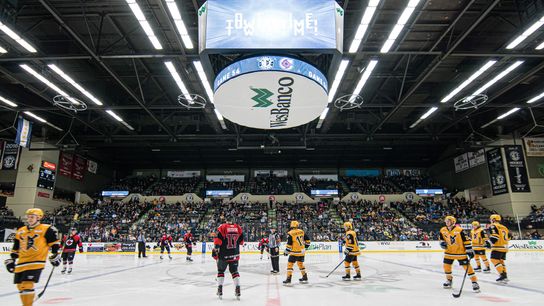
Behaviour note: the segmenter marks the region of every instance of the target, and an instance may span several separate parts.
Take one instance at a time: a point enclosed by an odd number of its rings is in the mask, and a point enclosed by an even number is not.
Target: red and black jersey
[[[160,238],[159,243],[159,245],[162,246],[168,246],[168,245],[172,246],[172,242],[173,240],[171,236],[169,235],[164,235]]]
[[[78,248],[81,250],[83,246],[82,243],[80,236],[76,234],[77,235],[69,236],[64,236],[62,240],[63,252],[64,253],[70,253],[75,252]]]
[[[192,245],[194,241],[194,235],[193,237],[192,233],[186,233],[183,238],[183,240],[186,245],[186,247],[192,247]]]
[[[268,238],[262,238],[259,242],[258,248],[259,247],[268,246],[269,241]]]
[[[243,233],[241,227],[237,224],[223,224],[218,227],[216,238],[214,240],[215,247],[219,249],[219,258],[227,261],[235,261],[239,260],[240,250],[239,246],[244,244],[244,240]]]

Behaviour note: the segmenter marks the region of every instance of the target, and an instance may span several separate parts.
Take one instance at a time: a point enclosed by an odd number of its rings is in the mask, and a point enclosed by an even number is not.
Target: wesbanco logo
[[[293,91],[294,79],[286,76],[279,79],[278,84],[279,86],[277,90],[276,105],[268,99],[274,95],[270,90],[263,88],[256,88],[250,87],[251,90],[255,92],[256,95],[252,97],[252,100],[257,103],[253,107],[265,108],[274,105],[274,107],[270,109],[270,127],[274,128],[286,126],[288,121]]]
[[[543,246],[538,244],[537,241],[529,241],[526,243],[515,243],[509,246],[510,249],[525,249],[538,250],[543,249]]]

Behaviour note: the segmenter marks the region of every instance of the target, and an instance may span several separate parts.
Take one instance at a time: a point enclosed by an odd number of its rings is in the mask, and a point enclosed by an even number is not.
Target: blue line
[[[407,267],[419,270],[423,270],[439,274],[443,274],[443,272],[426,268],[404,264],[389,261],[372,258],[365,256],[361,256],[369,259],[390,264]],[[509,285],[504,285],[498,284],[495,282],[479,279],[479,281],[486,283],[491,284],[502,287],[512,288],[520,290],[532,292],[537,293],[544,294],[544,291],[528,288],[513,285],[507,284]]]
[[[149,266],[156,265],[161,263],[163,262],[155,262],[157,263],[152,263],[140,266],[122,269],[108,272],[89,276],[83,277],[76,279],[68,281],[64,281],[59,283],[51,284],[47,287],[54,287],[65,284],[69,283],[73,283],[81,281],[100,277],[109,275],[142,268]],[[19,292],[15,291],[16,292],[6,293],[0,294],[0,298],[3,297],[19,294]],[[41,287],[40,287],[34,289],[39,289],[43,288],[43,286]]]

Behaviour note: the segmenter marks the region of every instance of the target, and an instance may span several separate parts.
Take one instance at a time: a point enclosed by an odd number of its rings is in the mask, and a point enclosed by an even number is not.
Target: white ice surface
[[[300,274],[295,266],[294,287],[283,287],[281,282],[285,279],[286,257],[280,257],[281,275],[270,275],[270,264],[266,257],[261,261],[258,255],[242,255],[240,266],[242,296],[240,301],[235,301],[230,274],[226,274],[224,299],[220,301],[216,298],[215,261],[209,256],[193,256],[195,262],[185,262],[185,255],[175,255],[173,260],[161,260],[155,255],[140,259],[133,255],[76,255],[73,275],[63,275],[56,269],[46,293],[35,305],[71,305],[84,306],[131,305],[263,305],[267,306],[368,305],[473,305],[544,305],[544,252],[510,252],[506,260],[510,282],[507,286],[495,284],[497,275],[493,268],[493,274],[478,273],[481,290],[480,294],[473,293],[468,279],[460,299],[454,299],[450,293],[458,291],[464,271],[458,265],[454,265],[454,290],[446,290],[441,287],[445,279],[442,269],[442,253],[368,253],[359,258],[364,280],[347,282],[339,280],[344,273],[343,266],[328,278],[323,277],[340,262],[341,258],[338,254],[306,256],[306,267],[310,280],[309,284],[297,284]],[[18,294],[12,282],[12,276],[3,269],[0,273],[0,306],[20,306]],[[42,274],[37,293],[43,287],[51,268],[50,264]],[[0,259],[5,260],[8,255],[1,255]]]

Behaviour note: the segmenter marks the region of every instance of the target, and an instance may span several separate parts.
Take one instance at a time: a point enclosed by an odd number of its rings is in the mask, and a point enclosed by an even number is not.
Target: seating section
[[[323,203],[311,204],[277,203],[276,205],[277,223],[278,232],[284,234],[289,231],[290,221],[295,220],[300,223],[300,227],[307,231],[310,239],[314,241],[337,241],[338,235],[337,226],[330,217],[328,204],[321,202]]]
[[[256,176],[258,177],[251,178],[248,185],[247,191],[254,195],[288,195],[294,193],[294,181],[292,177],[261,176]]]

